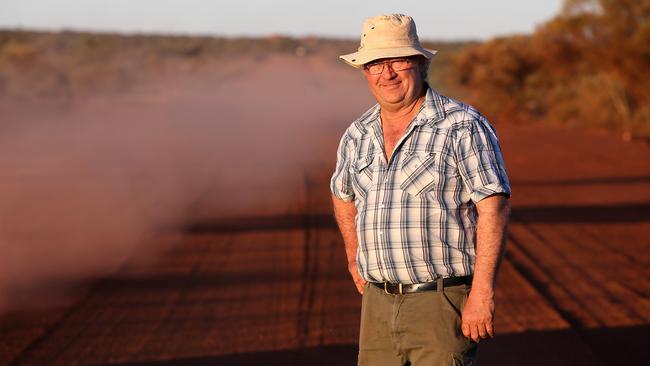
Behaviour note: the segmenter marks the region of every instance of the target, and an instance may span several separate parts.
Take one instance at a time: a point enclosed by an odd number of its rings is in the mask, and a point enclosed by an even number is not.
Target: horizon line
[[[280,32],[264,33],[257,34],[251,33],[230,34],[226,33],[191,31],[136,30],[97,29],[78,27],[60,27],[56,28],[52,27],[0,25],[0,31],[30,32],[41,33],[71,33],[126,36],[158,36],[181,37],[198,37],[240,39],[264,39],[276,37],[280,37],[294,39],[306,39],[315,38],[331,40],[353,41],[358,42],[359,40],[358,36],[331,35],[323,34],[292,34]],[[515,36],[529,36],[533,33],[518,32],[508,33],[509,34],[495,35],[484,39],[480,38],[441,38],[433,39],[420,37],[420,41],[424,43],[481,43],[500,38]]]

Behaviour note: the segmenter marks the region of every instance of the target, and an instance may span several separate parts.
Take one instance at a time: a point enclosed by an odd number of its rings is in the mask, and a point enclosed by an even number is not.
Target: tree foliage
[[[606,128],[638,135],[650,136],[650,26],[650,0],[566,0],[561,14],[541,26],[531,36],[515,36],[495,39],[477,46],[468,48],[455,59],[459,83],[469,92],[471,100],[488,114],[501,120],[524,120],[541,119],[577,126]]]

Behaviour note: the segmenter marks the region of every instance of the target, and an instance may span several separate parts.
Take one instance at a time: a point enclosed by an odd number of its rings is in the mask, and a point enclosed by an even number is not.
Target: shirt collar
[[[446,102],[446,97],[439,94],[426,84],[425,86],[427,90],[423,104],[419,112],[413,121],[416,126],[421,126],[425,124],[428,124],[432,126],[437,122],[445,118],[446,114],[444,109],[444,105]],[[379,104],[377,104],[360,117],[359,121],[362,125],[369,126],[372,122],[379,122],[380,108]]]
[[[427,89],[424,103],[422,108],[415,119],[415,124],[419,126],[426,124],[433,125],[446,117],[444,106],[446,102],[446,97],[444,97],[425,84]]]

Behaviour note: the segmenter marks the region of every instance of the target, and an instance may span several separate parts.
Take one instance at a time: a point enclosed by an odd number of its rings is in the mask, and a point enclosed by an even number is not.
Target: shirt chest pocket
[[[355,182],[359,189],[366,190],[373,180],[375,168],[373,162],[374,164],[374,154],[359,158],[354,165],[354,172]]]
[[[412,195],[418,195],[430,191],[439,181],[439,173],[436,167],[437,163],[438,155],[433,153],[416,153],[408,155],[403,162],[398,172],[398,176],[401,189]]]

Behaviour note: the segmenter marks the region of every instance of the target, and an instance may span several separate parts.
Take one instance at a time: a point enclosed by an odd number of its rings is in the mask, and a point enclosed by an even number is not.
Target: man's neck
[[[397,106],[381,106],[381,116],[383,123],[390,124],[402,124],[406,121],[407,123],[414,118],[420,107],[424,101],[426,96],[426,89],[423,88],[420,96],[409,103]]]

